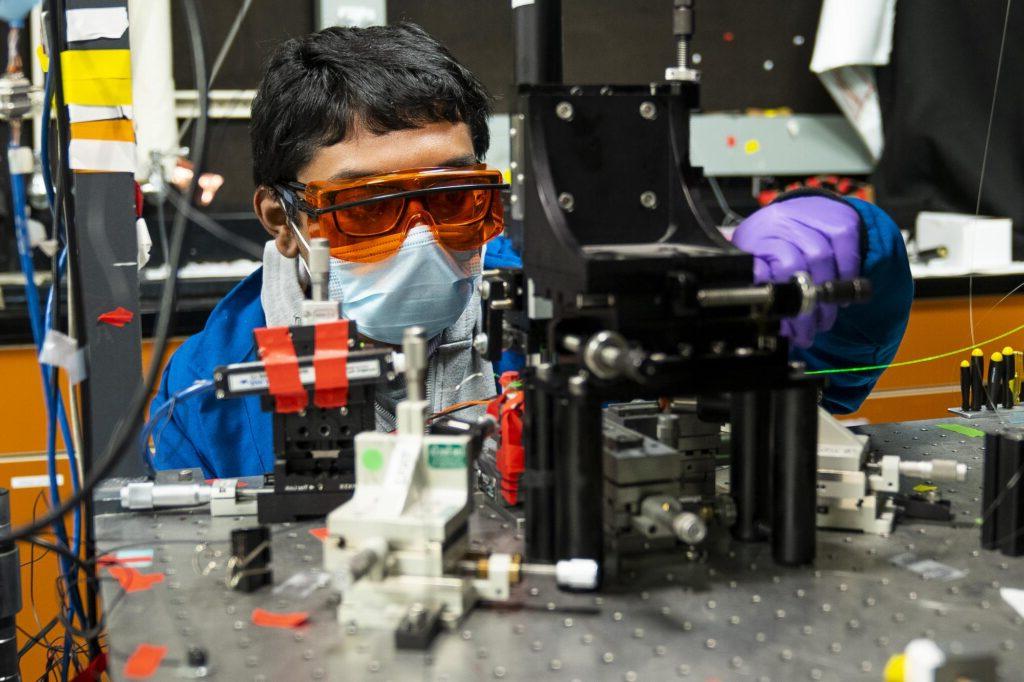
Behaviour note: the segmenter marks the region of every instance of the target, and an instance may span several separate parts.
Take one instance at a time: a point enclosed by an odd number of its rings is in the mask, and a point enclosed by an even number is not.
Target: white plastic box
[[[916,221],[916,239],[919,251],[945,246],[949,255],[941,261],[942,269],[970,272],[1010,266],[1012,259],[1012,219],[941,212],[920,212]]]

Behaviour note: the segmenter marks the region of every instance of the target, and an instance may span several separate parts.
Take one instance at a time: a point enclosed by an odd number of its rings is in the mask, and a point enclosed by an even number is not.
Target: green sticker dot
[[[371,471],[376,471],[382,468],[384,459],[382,453],[376,449],[367,449],[362,454],[362,463],[364,468]]]

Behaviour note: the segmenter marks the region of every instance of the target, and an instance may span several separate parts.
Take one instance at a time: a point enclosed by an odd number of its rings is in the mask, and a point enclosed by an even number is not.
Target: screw
[[[645,101],[640,104],[639,111],[642,118],[646,120],[653,120],[657,118],[657,106],[652,101]]]
[[[640,196],[640,202],[643,207],[650,210],[654,210],[658,206],[658,201],[656,193],[652,191],[645,191]]]
[[[565,212],[572,212],[574,209],[575,203],[573,195],[567,192],[564,192],[558,195],[558,204]]]
[[[556,115],[563,121],[571,121],[574,116],[574,107],[567,101],[562,101],[557,104],[555,108]]]

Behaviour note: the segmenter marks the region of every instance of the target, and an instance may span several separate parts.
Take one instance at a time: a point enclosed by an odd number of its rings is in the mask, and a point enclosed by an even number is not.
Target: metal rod
[[[772,548],[774,560],[781,565],[794,566],[812,563],[816,547],[817,391],[815,383],[806,382],[774,391],[774,412],[773,493]]]
[[[731,442],[730,490],[737,510],[736,522],[732,530],[734,537],[740,541],[751,542],[763,539],[762,517],[759,513],[759,500],[769,494],[766,477],[759,475],[763,460],[770,461],[771,446],[770,433],[770,403],[767,391],[745,391],[734,393],[731,397]]]
[[[708,289],[697,291],[697,303],[702,307],[721,307],[770,304],[773,299],[773,288],[770,284],[765,286],[734,288]]]

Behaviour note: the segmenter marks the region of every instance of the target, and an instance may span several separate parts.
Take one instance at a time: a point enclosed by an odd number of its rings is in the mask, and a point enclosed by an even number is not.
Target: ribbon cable
[[[337,408],[345,406],[348,400],[349,384],[347,373],[347,360],[349,344],[349,321],[341,319],[334,321],[315,324],[314,351],[313,361],[315,373],[315,383],[314,402],[317,407],[326,408]]]
[[[276,411],[280,413],[296,413],[306,408],[308,401],[307,391],[302,384],[299,373],[299,367],[289,329],[285,327],[269,327],[254,329],[254,335],[267,378],[269,392],[275,399]]]

